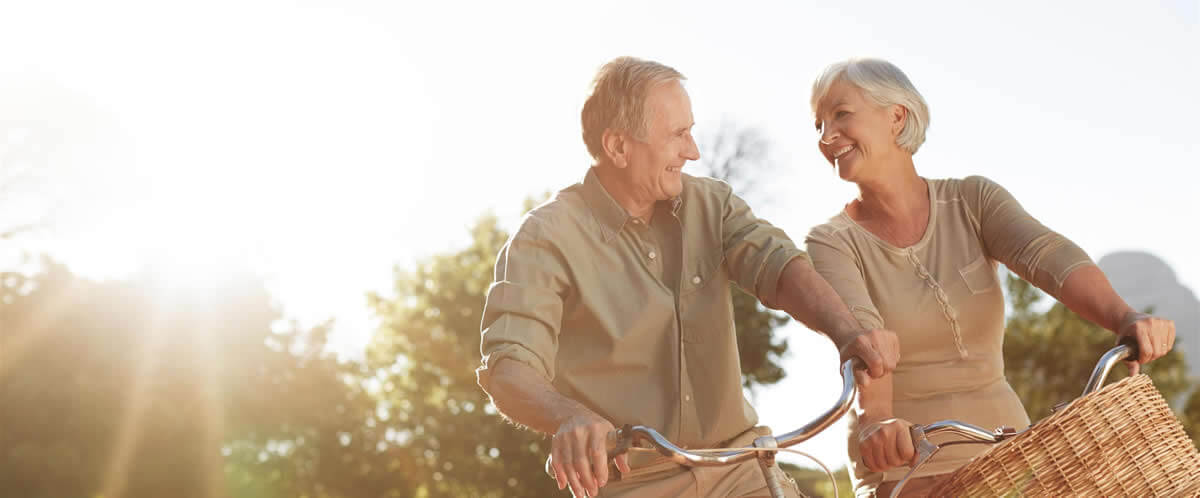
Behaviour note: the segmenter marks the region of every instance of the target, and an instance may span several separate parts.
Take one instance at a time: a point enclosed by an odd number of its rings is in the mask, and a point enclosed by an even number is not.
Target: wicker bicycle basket
[[[1200,455],[1147,375],[1138,375],[1110,385],[1076,400],[1066,408],[1042,420],[1026,431],[978,456],[932,492],[934,496],[1017,496],[1040,497],[1083,496],[1200,496]]]

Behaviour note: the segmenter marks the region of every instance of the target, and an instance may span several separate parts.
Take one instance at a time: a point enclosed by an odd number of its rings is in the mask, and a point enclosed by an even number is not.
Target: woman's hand
[[[1125,315],[1118,333],[1122,337],[1127,336],[1136,337],[1139,349],[1139,355],[1136,361],[1127,361],[1131,376],[1140,373],[1140,365],[1147,363],[1163,356],[1173,348],[1175,337],[1175,326],[1173,321],[1138,312],[1130,312]]]
[[[859,452],[864,462],[869,469],[875,472],[882,472],[892,468],[911,464],[915,456],[915,451],[910,431],[911,423],[905,420],[896,418],[892,418],[868,424],[859,431]]]

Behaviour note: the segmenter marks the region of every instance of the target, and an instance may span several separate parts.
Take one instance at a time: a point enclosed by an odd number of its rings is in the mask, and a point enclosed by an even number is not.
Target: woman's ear
[[[625,137],[622,133],[606,128],[602,135],[602,144],[604,152],[614,166],[619,168],[623,168],[627,166],[627,160],[625,148]]]
[[[902,105],[896,104],[891,107],[889,115],[891,119],[891,128],[894,136],[898,136],[903,129],[906,123],[908,115],[908,109]]]

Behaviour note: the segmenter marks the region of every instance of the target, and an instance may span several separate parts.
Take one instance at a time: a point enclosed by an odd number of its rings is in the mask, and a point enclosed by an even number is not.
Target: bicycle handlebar
[[[753,458],[759,450],[754,448],[721,452],[713,454],[688,451],[673,444],[654,429],[639,425],[625,427],[609,433],[606,441],[609,457],[615,457],[633,447],[637,447],[657,450],[660,454],[681,465],[696,466],[717,466],[741,462]],[[841,367],[843,382],[842,394],[835,405],[813,421],[798,429],[775,438],[778,447],[784,448],[806,441],[832,424],[848,411],[857,393],[857,387],[854,375],[854,369],[865,369],[865,364],[856,357],[844,362]]]

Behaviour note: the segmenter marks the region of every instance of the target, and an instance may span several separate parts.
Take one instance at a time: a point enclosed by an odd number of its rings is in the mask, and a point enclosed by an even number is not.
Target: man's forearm
[[[562,422],[574,416],[588,414],[596,416],[593,412],[581,404],[560,394],[553,386],[531,368],[517,361],[501,360],[493,368],[488,393],[500,413],[513,422],[546,434],[555,434]]]
[[[806,259],[796,258],[786,265],[779,279],[777,293],[779,307],[810,328],[828,335],[840,350],[865,330],[850,313],[843,300]]]

